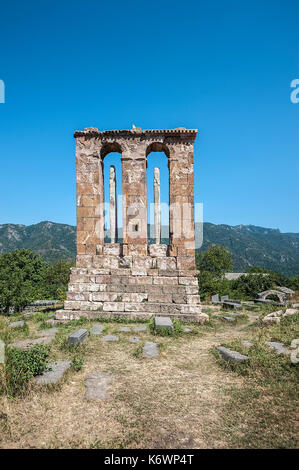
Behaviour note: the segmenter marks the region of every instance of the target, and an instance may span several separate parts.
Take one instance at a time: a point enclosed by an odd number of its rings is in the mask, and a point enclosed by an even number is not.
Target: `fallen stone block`
[[[190,328],[184,328],[184,332],[188,333],[192,331]]]
[[[84,400],[89,401],[96,401],[108,399],[107,398],[108,387],[111,380],[111,374],[104,372],[99,372],[95,371],[95,372],[88,374],[85,378],[84,384],[85,386],[85,393]]]
[[[23,327],[25,325],[25,321],[23,320],[19,321],[13,322],[8,325],[10,328],[14,328]]]
[[[152,342],[145,342],[145,343],[142,349],[143,355],[150,358],[153,358],[158,356],[158,348],[156,343]]]
[[[41,336],[54,336],[58,331],[58,329],[56,328],[52,328],[48,329],[38,332]]]
[[[105,327],[102,325],[94,325],[90,330],[90,334],[93,335],[100,335],[103,331]]]
[[[53,339],[53,335],[48,337],[44,337],[35,339],[30,339],[22,340],[9,344],[8,343],[8,347],[16,347],[14,348],[25,350],[30,349],[36,345],[47,345],[51,343]]]
[[[158,328],[173,329],[173,325],[172,320],[168,317],[161,316],[159,317],[155,317],[154,322],[155,320],[155,327]]]
[[[69,361],[58,361],[56,362],[51,362],[47,365],[47,369],[44,373],[33,378],[34,382],[40,385],[42,385],[54,383],[54,384],[58,382],[62,377],[67,370],[71,367],[71,362]]]
[[[103,341],[119,341],[119,337],[116,335],[107,335],[103,337],[100,339]]]
[[[284,345],[283,343],[277,342],[265,342],[269,347],[277,351],[278,353],[287,355],[291,354],[292,351],[288,350]]]
[[[216,349],[221,355],[224,360],[233,362],[237,363],[241,362],[245,362],[249,361],[249,357],[240,353],[221,346],[217,347],[216,348]]]
[[[121,327],[117,330],[120,332],[130,332],[131,330],[131,328],[129,327]]]
[[[264,323],[278,323],[276,324],[280,323],[280,317],[271,317],[267,316],[262,319],[263,324]]]
[[[143,332],[147,331],[147,327],[145,326],[137,326],[132,329],[136,332]]]
[[[71,334],[68,338],[68,343],[69,345],[74,344],[80,344],[84,342],[87,338],[89,333],[87,329],[80,329],[75,332]]]

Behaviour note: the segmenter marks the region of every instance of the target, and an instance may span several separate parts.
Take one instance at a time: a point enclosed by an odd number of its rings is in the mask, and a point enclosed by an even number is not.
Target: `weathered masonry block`
[[[76,267],[72,269],[64,309],[56,312],[56,318],[60,320],[79,319],[82,315],[89,318],[112,317],[147,318],[151,316],[164,316],[203,323],[209,317],[201,311],[195,263],[194,219],[193,145],[198,130],[181,128],[161,130],[143,130],[135,127],[130,130],[99,131],[95,128],[88,128],[83,131],[76,131],[77,205],[77,252]],[[168,159],[169,177],[169,246],[160,242],[160,174],[156,170],[154,183],[155,195],[155,244],[148,244],[147,233],[147,182],[146,178],[147,156],[152,152],[164,152]],[[116,211],[115,203],[116,195],[116,179],[114,166],[110,168],[110,211],[111,243],[105,243],[104,192],[103,162],[106,155],[112,152],[120,152],[122,165],[122,187],[123,243],[117,243]]]

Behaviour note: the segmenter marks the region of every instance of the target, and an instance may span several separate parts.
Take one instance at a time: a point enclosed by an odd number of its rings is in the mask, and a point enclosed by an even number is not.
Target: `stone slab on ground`
[[[192,331],[190,328],[184,328],[184,332],[188,333]]]
[[[26,319],[31,317],[36,313],[34,312],[27,312],[23,314],[23,318]]]
[[[130,337],[129,340],[129,342],[134,343],[136,343],[140,341],[141,340],[137,337]]]
[[[173,329],[173,324],[171,319],[169,318],[171,317],[161,316],[156,316],[154,320],[155,322],[155,327],[158,328]]]
[[[89,333],[87,329],[80,329],[78,330],[70,335],[69,334],[68,340],[68,344],[80,344],[84,342],[87,338]]]
[[[84,400],[91,401],[96,401],[108,399],[107,398],[108,387],[111,380],[111,373],[95,371],[87,375],[86,375],[84,383],[85,387],[85,393]]]
[[[216,349],[221,355],[224,360],[238,363],[239,362],[244,362],[249,361],[249,357],[240,353],[221,346],[217,347],[216,348]]]
[[[47,370],[42,374],[33,378],[34,382],[40,385],[50,384],[54,384],[58,382],[62,377],[66,371],[70,368],[71,364],[71,361],[59,361],[55,362],[51,362],[47,364]]]
[[[223,316],[221,317],[227,321],[232,322],[233,322],[237,319],[234,318],[229,316]]]
[[[237,317],[235,318],[242,316],[242,314],[233,312],[226,312],[226,316],[227,315],[231,317]]]
[[[121,327],[117,330],[120,332],[130,332],[131,330],[131,328],[129,327]]]
[[[90,330],[90,334],[93,335],[100,335],[103,331],[105,327],[102,325],[94,325]]]
[[[270,347],[278,352],[278,353],[287,355],[291,354],[292,351],[288,350],[284,345],[283,343],[277,342],[268,342],[268,341],[264,343],[266,344]]]
[[[145,343],[142,349],[143,355],[150,358],[153,358],[158,356],[158,348],[156,343],[152,342],[145,342]]]
[[[49,328],[51,329],[42,330],[44,331],[39,331],[38,334],[40,334],[42,336],[54,336],[58,331],[58,329],[56,328]]]
[[[8,325],[10,328],[14,328],[23,327],[25,325],[25,321],[24,320],[20,320],[20,321],[13,322]]]
[[[133,328],[134,332],[142,332],[147,331],[147,327],[145,326],[137,326]]]
[[[241,340],[242,345],[247,349],[250,349],[253,345],[253,343],[247,340]]]
[[[107,335],[103,337],[100,339],[103,341],[109,342],[110,341],[119,341],[119,337],[116,335]]]
[[[36,345],[46,345],[50,344],[54,337],[52,336],[47,336],[49,337],[45,337],[34,339],[30,339],[22,340],[12,343],[8,344],[9,347],[16,347],[14,348],[25,350],[33,348]]]

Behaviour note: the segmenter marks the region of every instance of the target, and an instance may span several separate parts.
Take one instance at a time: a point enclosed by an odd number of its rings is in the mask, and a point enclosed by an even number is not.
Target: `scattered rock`
[[[253,345],[253,343],[247,340],[241,340],[242,345],[247,349],[250,349]]]
[[[131,330],[131,328],[129,327],[121,327],[117,330],[120,332],[130,332]]]
[[[191,330],[193,329],[188,328],[184,328],[184,332],[188,333],[193,331]]]
[[[147,331],[147,327],[145,326],[136,326],[135,328],[134,326],[134,331],[136,332],[140,332]]]
[[[44,337],[35,339],[31,339],[21,340],[7,345],[10,347],[14,347],[18,349],[22,349],[25,350],[30,349],[36,345],[39,344],[45,345],[49,344],[53,340],[53,336],[47,336],[49,337]]]
[[[100,335],[103,331],[105,327],[102,325],[94,325],[90,330],[90,334],[93,335]]]
[[[134,343],[136,343],[140,341],[141,340],[137,337],[130,337],[129,340],[129,342]]]
[[[277,351],[278,353],[288,355],[289,353],[290,355],[292,351],[291,351],[286,348],[285,347],[283,343],[277,342],[265,342],[268,346]]]
[[[155,327],[158,328],[173,329],[173,324],[171,319],[169,318],[171,317],[160,316],[156,316],[154,320],[155,322]]]
[[[87,329],[80,329],[75,332],[71,334],[68,338],[68,344],[79,344],[84,342],[87,338],[89,333]]]
[[[216,348],[216,349],[221,355],[224,360],[238,363],[239,362],[244,362],[249,361],[249,357],[240,353],[221,346],[217,347]]]
[[[13,322],[8,325],[10,328],[14,328],[23,327],[25,325],[25,321],[23,320],[19,321]]]
[[[119,337],[116,335],[107,335],[103,337],[100,339],[103,341],[119,341]]]
[[[53,325],[57,325],[63,323],[59,320],[53,319],[49,319],[48,321],[47,319],[45,323],[55,326]]]
[[[54,336],[58,331],[58,329],[56,328],[50,328],[52,329],[47,329],[39,332],[40,335],[43,336]]]
[[[145,342],[145,343],[142,349],[143,353],[143,355],[150,358],[157,357],[158,355],[158,348],[156,343],[152,342]]]
[[[299,303],[294,303],[293,305],[292,303],[292,307],[297,309],[298,307],[299,309]]]
[[[298,310],[294,308],[290,308],[286,309],[286,310],[283,316],[287,316],[297,314],[298,312]]]
[[[107,397],[108,386],[111,380],[111,374],[104,372],[99,372],[95,371],[95,372],[88,374],[85,378],[84,384],[85,386],[85,394],[84,399],[88,401],[94,401],[105,400]]]
[[[227,321],[231,322],[235,322],[235,318],[234,318],[227,316],[223,316],[221,317]]]
[[[71,365],[71,361],[59,361],[55,362],[51,362],[47,364],[47,370],[42,374],[33,378],[34,382],[40,385],[48,384],[52,383],[56,383],[61,379],[65,372],[69,369]]]

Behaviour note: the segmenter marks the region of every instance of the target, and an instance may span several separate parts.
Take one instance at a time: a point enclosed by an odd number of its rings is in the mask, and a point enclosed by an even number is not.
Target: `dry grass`
[[[119,333],[121,340],[117,343],[104,343],[97,337],[90,337],[81,349],[85,359],[83,367],[78,373],[71,369],[59,386],[41,388],[33,386],[25,398],[14,399],[0,398],[0,448],[189,448],[226,448],[239,446],[230,438],[234,425],[226,414],[231,406],[231,397],[243,390],[247,379],[222,368],[211,353],[213,346],[242,337],[250,339],[250,331],[244,324],[228,325],[216,320],[213,327],[195,327],[195,334],[187,334],[177,338],[151,336],[149,332],[136,334],[143,340],[157,341],[160,349],[159,359],[146,359],[135,355],[138,345],[127,341],[129,333]],[[84,376],[94,370],[101,371],[111,371],[113,375],[107,400],[99,402],[84,402]],[[71,332],[81,327],[60,327],[61,331],[51,348],[51,358],[60,359],[71,358],[73,353],[62,347],[64,338]],[[105,333],[114,333],[121,325],[110,322]],[[37,333],[38,324],[29,320],[30,336]],[[254,437],[246,447],[254,446]],[[236,435],[243,433],[238,426]],[[1,420],[1,411],[4,416]]]

